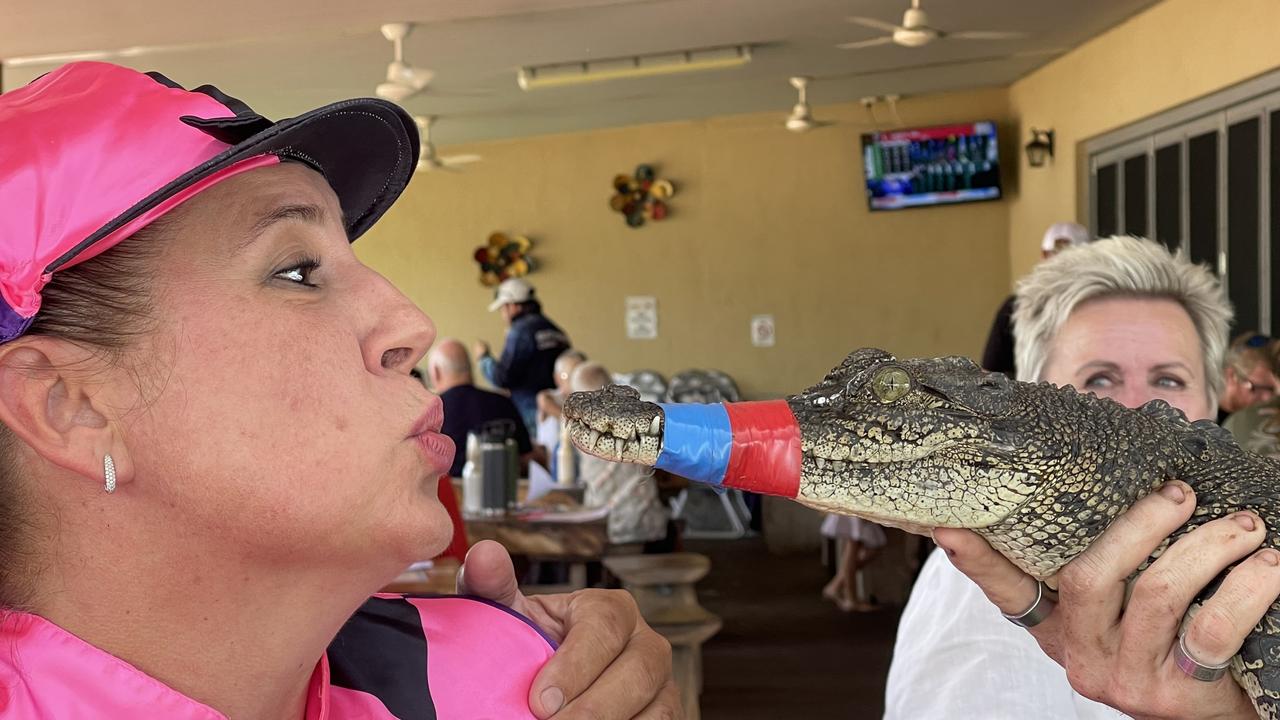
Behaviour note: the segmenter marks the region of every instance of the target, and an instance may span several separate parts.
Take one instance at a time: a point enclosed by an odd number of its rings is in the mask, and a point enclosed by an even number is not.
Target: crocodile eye
[[[911,388],[911,378],[905,370],[899,367],[888,367],[878,371],[872,378],[870,384],[872,392],[879,401],[886,404],[893,403],[905,396]]]

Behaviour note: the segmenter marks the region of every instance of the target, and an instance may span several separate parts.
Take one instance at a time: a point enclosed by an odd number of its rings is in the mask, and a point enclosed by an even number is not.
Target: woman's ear
[[[115,431],[117,417],[107,402],[104,381],[107,375],[101,359],[80,347],[54,338],[32,337],[0,347],[0,422],[47,462],[98,484],[103,483],[104,455],[112,454],[119,482],[128,477],[129,460],[122,440]]]

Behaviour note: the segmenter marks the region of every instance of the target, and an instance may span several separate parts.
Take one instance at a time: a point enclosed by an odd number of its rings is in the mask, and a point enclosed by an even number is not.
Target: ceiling
[[[880,32],[847,22],[846,16],[862,14],[898,24],[909,0],[361,0],[219,0],[53,0],[7,4],[0,30],[4,89],[20,86],[66,60],[39,58],[75,52],[109,52],[107,59],[146,70],[158,70],[188,87],[211,82],[271,118],[290,116],[334,100],[373,94],[393,51],[378,29],[383,22],[410,20],[418,24],[404,45],[407,62],[436,71],[429,90],[403,103],[412,113],[440,115],[435,140],[447,144],[777,109],[780,122],[796,98],[786,79],[793,75],[814,75],[809,101],[817,105],[887,94],[908,95],[1007,84],[1156,2],[1148,0],[922,0],[932,25],[947,30],[994,30],[1027,32],[1026,39],[993,41],[940,40],[920,48],[885,46],[853,51],[834,48],[835,44],[873,38]],[[517,67],[738,44],[753,44],[753,62],[741,68],[523,92],[515,85]]]

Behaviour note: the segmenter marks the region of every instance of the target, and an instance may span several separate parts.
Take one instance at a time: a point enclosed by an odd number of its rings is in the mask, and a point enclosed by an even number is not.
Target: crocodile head
[[[1029,498],[1039,479],[1032,469],[1044,466],[1035,458],[1053,446],[1026,442],[1027,417],[1020,417],[1020,386],[1000,374],[986,372],[964,357],[900,360],[881,350],[863,349],[851,354],[819,383],[787,400],[802,432],[800,501],[811,506],[859,515],[889,525],[917,531],[939,526],[979,528],[998,523]]]
[[[801,433],[800,486],[796,500],[816,508],[857,515],[920,533],[934,527],[984,528],[1000,522],[1028,500],[1045,473],[1053,471],[1074,446],[1048,418],[1052,411],[1028,400],[1027,385],[984,371],[964,357],[900,360],[881,350],[863,348],[851,354],[819,383],[787,400]],[[565,403],[564,414],[573,443],[588,453],[610,460],[654,465],[662,451],[665,416],[660,406],[642,400],[633,388],[613,386],[591,393],[574,393]]]
[[[639,392],[635,388],[613,385],[596,392],[571,394],[565,402],[564,415],[570,437],[574,444],[588,453],[610,460],[650,465],[656,464],[661,450],[664,415],[659,405],[641,400]]]

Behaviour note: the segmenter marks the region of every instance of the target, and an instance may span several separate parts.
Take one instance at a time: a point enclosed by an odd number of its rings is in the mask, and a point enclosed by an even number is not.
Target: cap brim
[[[178,192],[227,167],[248,158],[269,154],[307,164],[325,177],[339,199],[349,240],[354,241],[371,227],[397,199],[412,178],[419,154],[419,136],[411,117],[397,105],[380,99],[364,98],[338,102],[262,128],[262,123],[246,122],[247,118],[228,118],[220,132],[235,135],[238,125],[246,129],[232,147],[163,186],[78,244],[46,269],[50,273],[105,237]]]
[[[235,152],[223,162],[228,165],[245,158],[267,153],[306,163],[322,174],[337,194],[350,240],[354,241],[371,227],[391,206],[412,179],[419,154],[419,135],[412,119],[400,106],[380,99],[365,98],[340,102],[279,122],[233,148]]]
[[[488,312],[493,312],[497,310],[510,301],[504,298],[498,298],[493,301],[488,307]]]

